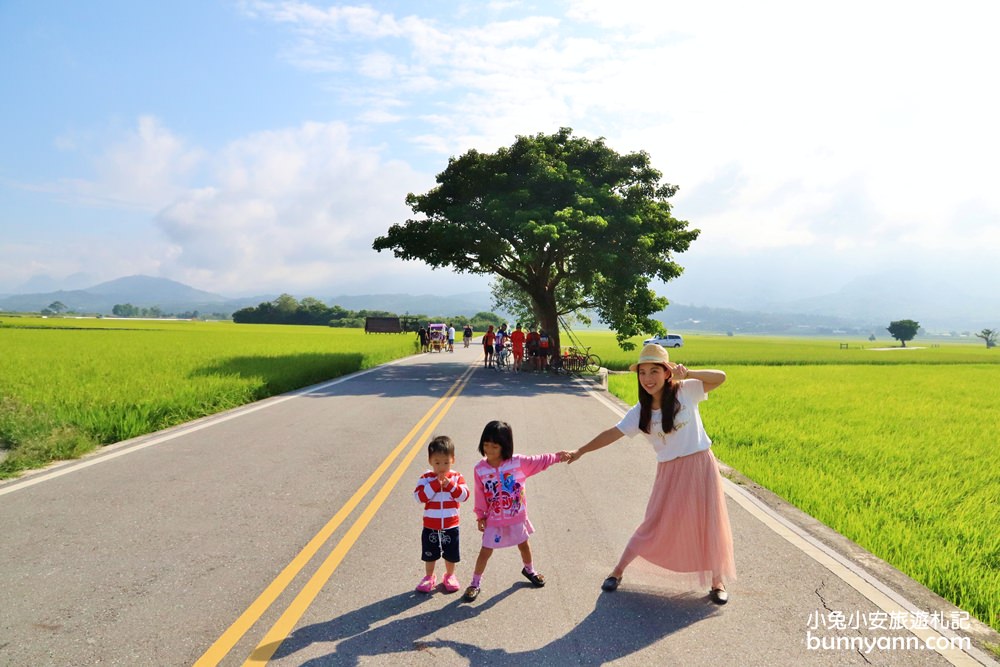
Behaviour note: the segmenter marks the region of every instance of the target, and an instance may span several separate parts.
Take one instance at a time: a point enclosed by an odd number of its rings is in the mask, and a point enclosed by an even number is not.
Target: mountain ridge
[[[688,304],[675,299],[667,309],[653,315],[671,329],[699,330],[710,326],[713,331],[767,332],[870,331],[879,335],[892,319],[916,319],[927,331],[972,331],[1000,326],[1000,298],[990,299],[988,293],[964,294],[961,288],[943,282],[939,284],[909,284],[903,277],[876,276],[871,280],[856,279],[832,293],[788,302],[772,302],[763,307],[759,304],[744,309]],[[0,296],[0,310],[15,312],[39,312],[58,300],[75,312],[109,315],[115,305],[128,303],[141,308],[157,307],[163,312],[193,312],[228,315],[237,310],[273,300],[278,294],[234,298],[198,289],[170,279],[134,274],[81,289]],[[409,293],[341,295],[325,299],[324,303],[352,310],[379,310],[413,315],[471,317],[479,312],[492,310],[490,293],[483,291],[449,295]],[[926,312],[929,296],[937,304],[933,313]],[[981,300],[972,305],[973,296]]]

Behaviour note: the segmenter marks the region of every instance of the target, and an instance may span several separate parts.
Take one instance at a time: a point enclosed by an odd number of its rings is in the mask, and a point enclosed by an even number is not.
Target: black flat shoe
[[[464,594],[462,599],[467,602],[471,602],[475,600],[478,596],[480,592],[480,587],[469,586],[466,590]]]
[[[535,587],[543,587],[545,584],[545,580],[544,576],[538,573],[529,573],[524,567],[521,572]]]
[[[725,590],[716,588],[712,588],[710,592],[710,597],[713,602],[718,605],[725,605],[728,601],[728,592]]]
[[[607,592],[611,592],[616,591],[621,581],[621,578],[617,578],[613,576],[608,576],[604,581],[601,586],[602,590]]]

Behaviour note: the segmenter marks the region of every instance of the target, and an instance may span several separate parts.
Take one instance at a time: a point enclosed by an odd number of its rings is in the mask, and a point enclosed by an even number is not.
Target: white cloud
[[[996,267],[984,258],[998,243],[1000,134],[993,129],[1000,112],[1000,92],[991,83],[1000,45],[992,34],[1000,8],[991,2],[970,0],[947,6],[920,2],[846,0],[835,5],[781,1],[709,3],[576,0],[571,3],[507,2],[412,5],[396,13],[379,3],[363,6],[303,2],[243,2],[245,15],[282,32],[284,62],[309,73],[318,90],[332,91],[331,118],[234,137],[219,151],[190,146],[155,118],[147,116],[96,160],[94,177],[45,185],[67,197],[152,211],[171,248],[158,254],[159,269],[175,278],[190,276],[207,289],[245,292],[251,285],[320,285],[393,274],[402,280],[425,281],[428,269],[369,251],[372,238],[409,216],[402,197],[429,187],[448,156],[509,145],[515,136],[572,126],[579,135],[602,136],[618,151],[646,150],[667,181],[681,186],[674,212],[704,231],[688,257],[707,267],[714,257],[750,259],[780,282],[783,263],[824,268],[824,275],[919,257],[930,269],[955,264]],[[82,150],[75,137],[58,139],[65,150]]]
[[[326,287],[331,289],[346,282],[387,284],[395,273],[407,272],[371,250],[372,241],[392,224],[404,220],[409,212],[404,203],[406,192],[422,187],[424,178],[402,163],[385,159],[377,150],[353,144],[350,130],[342,123],[306,123],[299,127],[252,135],[232,143],[212,158],[214,167],[213,187],[189,191],[157,215],[157,223],[175,248],[162,270],[180,276],[210,271],[216,289],[227,293],[265,290],[268,285],[285,285],[287,290]]]
[[[205,155],[201,150],[186,145],[184,141],[162,125],[156,117],[143,116],[137,119],[136,125],[115,138],[92,160],[93,178],[68,178],[40,185],[22,185],[26,189],[53,193],[62,199],[90,206],[120,207],[154,211],[164,205],[179,193],[203,162]],[[63,150],[82,150],[81,146],[69,136],[63,136],[56,141]]]

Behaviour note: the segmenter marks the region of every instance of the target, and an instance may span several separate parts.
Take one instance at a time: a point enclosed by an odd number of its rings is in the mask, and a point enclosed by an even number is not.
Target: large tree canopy
[[[653,277],[669,282],[683,271],[672,255],[685,251],[700,232],[672,216],[668,200],[678,188],[664,183],[645,151],[620,155],[600,140],[574,137],[568,127],[550,135],[518,136],[514,144],[489,154],[473,150],[449,160],[447,168],[436,177],[438,185],[423,195],[408,194],[406,202],[419,217],[391,226],[386,235],[374,240],[375,250],[392,250],[398,259],[420,259],[435,268],[449,266],[460,272],[494,275],[519,287],[529,299],[540,325],[558,340],[558,314],[593,309],[616,333],[620,345],[631,347],[625,340],[640,333],[662,333],[662,325],[649,317],[668,304],[648,287]]]

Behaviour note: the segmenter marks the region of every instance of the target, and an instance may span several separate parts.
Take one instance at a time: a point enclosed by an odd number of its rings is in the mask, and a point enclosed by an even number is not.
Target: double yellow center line
[[[298,594],[252,652],[245,665],[261,665],[267,663],[287,637],[372,519],[463,389],[477,366],[473,365],[465,371],[398,444],[347,502],[278,575],[246,610],[195,663],[195,667],[204,667],[218,665],[240,640],[285,590],[360,503],[402,452],[410,445],[409,450],[373,498]],[[424,432],[414,439],[422,427]]]

